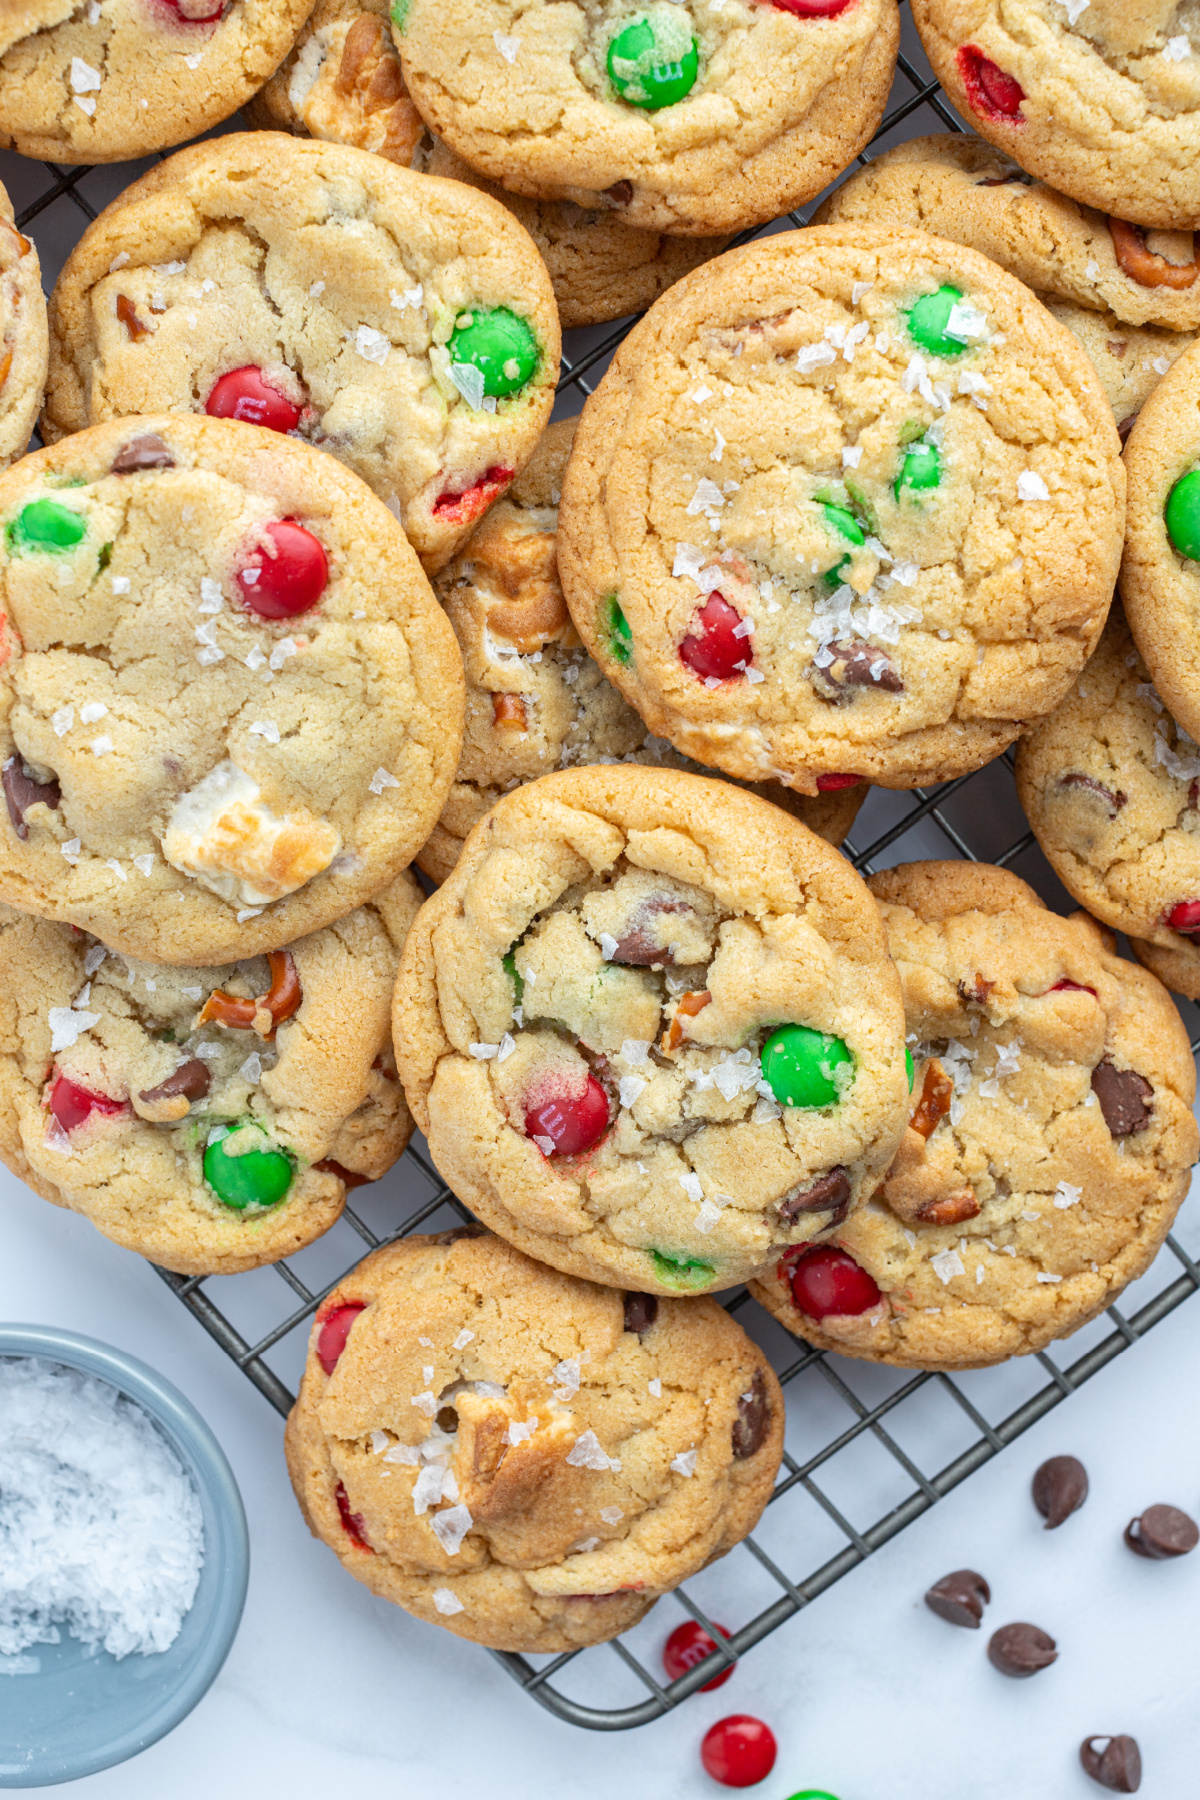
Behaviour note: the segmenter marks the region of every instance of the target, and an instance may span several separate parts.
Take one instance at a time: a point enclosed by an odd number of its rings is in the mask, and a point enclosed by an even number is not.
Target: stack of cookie
[[[1200,285],[1193,248],[1200,62],[1161,7],[913,4],[932,62],[986,138],[921,139],[890,152],[834,193],[814,226],[728,249],[729,238],[811,199],[850,164],[879,121],[899,40],[895,0],[689,0],[628,11],[481,0],[451,33],[432,1],[320,0],[315,9],[177,0],[138,21],[98,5],[0,38],[0,138],[29,155],[112,160],[174,145],[246,102],[253,129],[183,148],[128,187],[82,235],[43,312],[33,246],[0,224],[0,460],[19,457],[44,394],[41,449],[0,475],[3,581],[0,1154],[34,1189],[166,1267],[195,1275],[256,1267],[313,1241],[421,1128],[436,1166],[482,1226],[387,1247],[344,1277],[319,1306],[287,1454],[304,1515],[356,1578],[425,1619],[502,1649],[556,1652],[611,1637],[751,1529],[771,1493],[784,1442],[783,1396],[764,1356],[709,1296],[741,1284],[808,1342],[895,1366],[970,1369],[1036,1350],[1088,1321],[1150,1264],[1185,1192],[1198,1141],[1187,1034],[1161,981],[1200,997],[1200,656],[1194,570],[1200,559]],[[862,879],[838,851],[871,784],[906,790],[976,771],[1016,742],[1020,795],[1054,868],[1092,916],[1058,917],[1007,870],[924,862]],[[578,418],[550,425],[563,324],[596,323],[646,307]],[[136,76],[152,54],[172,69],[152,105]],[[1132,120],[1116,145],[1096,117]]]

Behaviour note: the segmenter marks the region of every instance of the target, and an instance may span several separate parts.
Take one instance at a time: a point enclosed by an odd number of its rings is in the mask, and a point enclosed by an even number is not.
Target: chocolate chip
[[[673,965],[674,960],[670,947],[657,944],[651,935],[650,926],[655,919],[665,914],[683,914],[692,910],[686,902],[652,895],[638,905],[629,923],[629,928],[617,941],[610,960],[615,963],[637,966],[649,966],[654,964]]]
[[[371,1183],[372,1177],[350,1169],[334,1159],[326,1158],[311,1165],[317,1170],[330,1173],[339,1178],[347,1189],[353,1189]]]
[[[750,1388],[738,1399],[738,1415],[732,1426],[732,1445],[735,1458],[748,1458],[758,1451],[765,1439],[771,1416],[764,1377],[761,1370],[756,1370]]]
[[[1085,1739],[1080,1748],[1080,1760],[1085,1772],[1103,1787],[1111,1791],[1130,1793],[1138,1791],[1141,1780],[1141,1763],[1139,1747],[1134,1737],[1122,1735],[1106,1738],[1101,1734]],[[1103,1750],[1097,1750],[1096,1745],[1104,1745]]]
[[[30,773],[20,757],[13,755],[5,761],[0,775],[10,820],[19,839],[24,840],[28,838],[28,827],[24,816],[27,810],[40,801],[53,811],[61,804],[61,793],[58,782],[53,779],[48,783],[39,783]]]
[[[1046,1461],[1035,1472],[1032,1483],[1032,1495],[1036,1508],[1045,1520],[1047,1529],[1056,1528],[1083,1505],[1088,1496],[1089,1486],[1086,1470],[1080,1461],[1072,1456],[1057,1456]]]
[[[1115,791],[1084,773],[1072,772],[1059,777],[1059,787],[1074,787],[1103,799],[1112,818],[1127,802],[1127,795],[1122,791]]]
[[[1044,1631],[1032,1624],[1020,1622],[1000,1628],[989,1641],[987,1652],[989,1660],[1002,1673],[1013,1678],[1027,1678],[1047,1667],[1057,1660],[1056,1642]]]
[[[846,1169],[839,1165],[820,1177],[809,1186],[789,1193],[779,1204],[779,1215],[782,1222],[791,1225],[801,1214],[830,1211],[838,1215],[828,1222],[829,1226],[841,1222],[846,1215],[851,1197],[851,1188]]]
[[[196,1058],[183,1062],[161,1083],[149,1090],[142,1091],[138,1096],[144,1103],[153,1104],[163,1101],[184,1097],[190,1102],[203,1098],[208,1094],[211,1083],[211,1072],[203,1060]]]
[[[634,190],[632,182],[626,178],[614,183],[603,191],[615,205],[623,207],[628,205],[632,199]]]
[[[985,1605],[990,1602],[990,1587],[983,1576],[972,1570],[966,1569],[952,1572],[935,1583],[925,1594],[925,1602],[937,1615],[951,1624],[973,1629],[979,1629]]]
[[[1118,1070],[1108,1057],[1093,1069],[1091,1084],[1110,1134],[1118,1139],[1139,1133],[1147,1128],[1153,1109],[1153,1088],[1149,1081],[1133,1070]]]
[[[1164,1560],[1182,1556],[1193,1550],[1200,1539],[1200,1532],[1191,1518],[1182,1510],[1170,1505],[1156,1504],[1146,1509],[1143,1514],[1131,1521],[1124,1534],[1125,1544],[1137,1554],[1148,1559]]]
[[[1137,419],[1137,415],[1135,414],[1127,417],[1119,423],[1118,428],[1119,439],[1124,445]]]
[[[656,1319],[659,1305],[658,1298],[653,1295],[638,1293],[626,1293],[624,1304],[624,1329],[641,1337],[653,1325]]]
[[[974,185],[986,187],[996,187],[1015,183],[1029,185],[1033,185],[1035,178],[1022,171],[1016,171],[1007,175],[982,178]]]
[[[110,472],[117,475],[175,467],[175,461],[168,447],[158,434],[148,433],[132,439],[121,448],[110,467]]]
[[[866,643],[856,642],[835,642],[827,646],[834,660],[815,670],[815,678],[837,691],[862,687],[879,689],[892,693],[904,692],[903,680],[885,652]]]

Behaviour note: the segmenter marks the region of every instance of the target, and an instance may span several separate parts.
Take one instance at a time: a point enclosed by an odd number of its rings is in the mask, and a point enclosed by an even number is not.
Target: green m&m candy
[[[715,1267],[699,1259],[671,1257],[652,1248],[649,1252],[657,1278],[665,1284],[684,1289],[690,1289],[707,1287],[716,1273]]]
[[[905,1061],[907,1080],[909,1091],[912,1092],[914,1086],[915,1076],[915,1066],[911,1052],[906,1045],[905,1052]]]
[[[965,342],[945,334],[953,308],[963,300],[962,292],[951,285],[943,285],[936,293],[922,296],[908,312],[907,321],[909,334],[921,348],[936,356],[961,355],[966,348]]]
[[[484,394],[493,397],[507,396],[524,386],[536,371],[540,358],[537,340],[529,324],[506,307],[488,309],[478,308],[460,314],[447,346],[452,364],[469,364],[478,369],[484,377]]]
[[[270,1207],[284,1199],[295,1174],[290,1157],[274,1146],[265,1132],[250,1119],[238,1123],[224,1135],[211,1137],[204,1152],[203,1167],[205,1180],[224,1204],[234,1210],[243,1210],[249,1206]]]
[[[674,14],[668,9],[657,9],[653,19],[643,13],[626,25],[610,43],[607,59],[608,72],[615,90],[627,103],[645,110],[657,110],[679,102],[692,90],[698,76],[698,48],[686,14]]]
[[[50,551],[69,548],[79,543],[86,534],[87,522],[81,514],[54,498],[46,497],[26,504],[10,528],[10,542],[34,549]]]
[[[856,547],[865,544],[865,533],[853,514],[846,509],[834,503],[822,501],[820,505],[827,525],[832,532]],[[823,579],[830,586],[836,586],[843,571],[851,561],[850,553],[841,557],[824,575]]]
[[[631,661],[633,648],[632,631],[615,594],[611,594],[602,605],[602,630],[607,639],[607,646],[610,654],[619,664],[626,665]]]
[[[853,1071],[854,1057],[847,1045],[840,1039],[801,1025],[789,1024],[774,1029],[764,1044],[761,1059],[764,1078],[778,1104],[790,1107],[822,1107],[839,1101]]]
[[[900,473],[894,487],[895,496],[899,501],[903,490],[928,490],[938,487],[941,478],[940,457],[938,450],[933,445],[918,443],[905,454]]]
[[[1168,536],[1173,547],[1181,555],[1193,560],[1200,560],[1200,471],[1192,471],[1181,478],[1172,489],[1165,508],[1165,520]]]
[[[517,967],[515,960],[515,948],[506,953],[502,960],[503,967],[514,985],[516,1005],[520,1005],[523,999],[524,981]]]

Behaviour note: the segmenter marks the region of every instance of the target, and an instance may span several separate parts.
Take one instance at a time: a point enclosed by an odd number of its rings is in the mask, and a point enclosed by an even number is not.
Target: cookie
[[[379,1178],[400,1155],[413,1129],[390,1054],[390,1000],[399,951],[422,894],[408,871],[373,902],[282,950],[223,966],[167,967],[111,952],[89,934],[0,905],[0,991],[5,1023],[0,1065],[0,1157],[43,1198],[83,1215],[111,1240],[181,1274],[200,1275],[248,1270],[291,1254],[328,1230],[342,1212],[347,1189]]]
[[[880,156],[838,188],[817,213],[815,223],[883,223],[920,228],[978,250],[1032,288],[1045,306],[1079,339],[1100,378],[1119,424],[1126,428],[1158,380],[1200,332],[1200,283],[1191,232],[1146,234],[1055,192],[980,138],[948,133],[908,141]]]
[[[911,0],[913,18],[932,68],[955,108],[979,132],[1055,188],[1089,206],[1141,225],[1190,232],[1200,213],[1200,60],[1187,35],[1191,9],[1171,0],[993,0]]]
[[[438,817],[459,759],[463,700],[461,661],[452,632],[394,518],[354,475],[311,447],[237,421],[171,416],[110,421],[26,458],[0,478],[0,609],[4,618],[0,689],[0,748],[5,806],[0,813],[0,900],[89,931],[108,947],[155,963],[229,963],[276,950],[341,917],[394,882]]]
[[[552,773],[503,797],[468,837],[453,873],[417,916],[400,966],[392,1025],[398,1066],[410,1106],[442,1176],[486,1225],[550,1266],[608,1284],[665,1294],[729,1288],[778,1257],[781,1248],[828,1234],[881,1179],[904,1126],[906,1084],[900,999],[873,902],[851,865],[782,810],[742,790],[683,772],[618,764]]]
[[[407,94],[390,32],[386,0],[320,0],[289,57],[244,113],[251,124],[356,145],[423,173],[467,183],[505,205],[531,236],[548,268],[563,327],[576,327],[608,321],[646,309],[673,281],[727,247],[728,238],[674,238],[627,225],[615,201],[606,196],[596,207],[583,208],[571,201],[538,201],[511,194],[472,169],[428,131]]]
[[[361,476],[396,513],[426,568],[433,570],[449,557],[531,454],[553,406],[561,337],[548,276],[531,243],[504,208],[459,184],[429,180],[360,149],[273,134],[245,133],[209,141],[180,152],[129,188],[85,232],[63,269],[51,300],[51,364],[43,431],[51,439],[121,414],[204,411],[292,433],[330,452]]]
[[[469,164],[517,194],[573,201],[590,211],[614,203],[627,223],[646,229],[699,236],[738,231],[786,213],[821,192],[870,140],[882,116],[898,53],[899,21],[895,0],[678,0],[654,0],[645,8],[606,4],[568,10],[542,0],[473,0],[449,32],[437,0],[395,0],[391,18],[409,92],[432,131]]]
[[[0,470],[25,452],[40,407],[47,371],[48,341],[46,303],[43,295],[38,254],[31,240],[16,228],[12,206],[6,190],[0,184]]]
[[[1160,697],[1181,728],[1200,742],[1200,518],[1200,351],[1199,344],[1184,354],[1160,383],[1139,416],[1126,446],[1129,501],[1121,590],[1129,625]]]
[[[1119,607],[1114,607],[1101,644],[1062,705],[1018,745],[1015,768],[1019,797],[1045,855],[1068,891],[1102,923],[1128,935],[1136,956],[1167,985],[1195,1000],[1200,994],[1200,749],[1167,712],[1135,647]]]
[[[1101,633],[1119,560],[1124,487],[1119,440],[1097,379],[1084,353],[1023,285],[975,252],[914,230],[828,225],[767,238],[734,250],[675,286],[625,340],[584,411],[563,488],[558,561],[565,597],[584,645],[650,727],[685,753],[744,780],[781,780],[805,793],[864,779],[904,789],[977,769],[1061,699]]]
[[[121,0],[91,0],[86,7],[67,0],[19,0],[0,21],[0,148],[14,148],[26,156],[68,163],[104,163],[140,157],[198,135],[233,114],[276,69],[311,10],[312,0],[156,0],[152,5]]]
[[[894,1366],[942,1369],[978,1368],[1041,1349],[1089,1321],[1150,1265],[1186,1193],[1200,1138],[1191,1112],[1196,1074],[1179,1014],[1154,976],[1115,955],[1110,937],[1082,912],[1067,920],[1050,912],[1027,885],[1006,870],[961,862],[924,862],[888,870],[871,878],[901,980],[915,1075],[909,1129],[881,1190],[838,1230],[834,1246],[784,1257],[751,1290],[784,1325],[811,1344]]]
[[[766,1356],[716,1302],[619,1293],[549,1270],[489,1235],[416,1236],[377,1251],[341,1280],[318,1311],[299,1397],[289,1418],[285,1442],[293,1486],[309,1527],[370,1590],[460,1637],[510,1652],[564,1651],[610,1639],[645,1615],[657,1598],[733,1547],[753,1528],[771,1494],[783,1446],[784,1397]]]
[[[653,736],[584,650],[569,618],[557,576],[555,541],[558,502],[563,473],[577,424],[574,418],[549,427],[528,467],[475,533],[460,556],[438,575],[436,587],[463,653],[467,679],[467,705],[463,757],[442,816],[417,858],[421,870],[439,883],[451,873],[466,836],[503,793],[560,767],[620,762],[707,772]],[[836,847],[844,840],[868,791],[863,785],[808,797],[776,784],[761,784],[753,791],[783,807]]]

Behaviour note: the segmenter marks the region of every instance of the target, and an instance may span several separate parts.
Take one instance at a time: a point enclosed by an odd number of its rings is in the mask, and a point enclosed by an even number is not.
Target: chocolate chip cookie
[[[788,1253],[751,1290],[789,1329],[813,1344],[896,1366],[951,1369],[980,1367],[1041,1349],[1089,1321],[1149,1266],[1186,1194],[1200,1139],[1192,1112],[1196,1076],[1182,1021],[1154,976],[1115,955],[1110,936],[1081,912],[1066,920],[1048,911],[1030,888],[1007,870],[960,862],[925,862],[894,868],[871,878],[902,984],[914,1071],[909,1128],[880,1191],[839,1229],[832,1245]]]
[[[843,224],[772,236],[728,253],[670,290],[625,340],[584,411],[563,488],[558,559],[564,594],[584,645],[649,726],[685,753],[741,779],[783,781],[804,793],[865,779],[904,789],[976,769],[1057,704],[1100,636],[1118,564],[1124,488],[1119,439],[1097,378],[1081,348],[1022,285],[976,252],[918,232]]]
[[[784,1399],[769,1362],[736,1323],[715,1302],[617,1292],[549,1270],[491,1235],[412,1237],[368,1256],[323,1302],[313,1327],[306,1373],[285,1436],[293,1487],[311,1529],[367,1587],[422,1619],[492,1648],[531,1653],[566,1650],[611,1639],[643,1616],[660,1596],[736,1545],[753,1528],[772,1490],[783,1446]]]
[[[573,327],[608,321],[645,309],[678,278],[725,248],[729,238],[668,237],[627,224],[616,201],[605,195],[596,207],[584,208],[571,201],[540,201],[509,193],[464,162],[426,128],[404,87],[399,58],[389,32],[387,0],[319,0],[288,59],[244,113],[253,125],[357,145],[415,170],[474,186],[506,206],[533,238],[550,274],[562,326]]]
[[[0,1157],[45,1199],[84,1215],[114,1241],[184,1275],[236,1272],[288,1256],[329,1229],[342,1211],[347,1189],[379,1178],[401,1153],[413,1129],[391,1058],[389,1009],[398,953],[422,895],[407,871],[375,901],[281,951],[220,967],[170,967],[122,956],[86,933],[0,905],[0,988],[5,1024],[0,1066]]]
[[[816,223],[885,223],[917,227],[975,248],[1032,288],[1050,311],[1078,337],[1099,377],[1124,434],[1149,393],[1200,330],[1200,273],[1191,232],[1150,232],[1081,205],[1024,172],[1012,159],[975,136],[949,133],[908,141],[883,154],[837,189],[816,215]]]
[[[170,964],[229,963],[276,950],[348,913],[394,881],[437,820],[459,759],[463,700],[461,661],[452,632],[394,518],[355,475],[309,446],[233,420],[173,416],[109,421],[28,457],[0,477],[0,749],[5,807],[0,815],[0,899],[91,932],[111,949]]]
[[[1092,207],[1142,226],[1190,232],[1200,215],[1200,35],[1190,0],[916,0],[914,0],[912,15],[934,72],[956,108],[979,132],[1055,188]]]
[[[480,0],[449,32],[436,0],[395,0],[391,15],[409,92],[432,131],[468,163],[512,191],[538,198],[567,199],[590,211],[614,203],[628,224],[657,231],[700,236],[736,231],[775,218],[814,196],[854,159],[879,124],[895,64],[900,25],[895,0],[654,0],[643,9],[593,0],[568,11],[545,0]]]
[[[103,163],[140,157],[198,135],[233,114],[275,70],[312,7],[310,0],[90,0],[24,0],[6,7],[0,22],[0,147],[16,149],[26,156],[68,163]]]
[[[469,540],[462,554],[437,576],[436,587],[462,649],[467,678],[467,708],[463,758],[443,814],[417,858],[421,870],[439,883],[451,872],[468,833],[505,791],[560,767],[620,762],[705,771],[652,734],[583,649],[563,601],[556,563],[557,510],[562,478],[578,420],[567,420],[549,427],[528,467]],[[805,797],[777,783],[762,783],[754,791],[784,807],[836,847],[844,840],[868,791],[863,785]]]
[[[1198,344],[1180,358],[1149,399],[1129,437],[1125,456],[1129,479],[1129,505],[1121,587],[1128,623],[1160,697],[1181,728],[1200,742],[1200,395],[1200,348]]]
[[[1019,744],[1015,766],[1019,796],[1044,852],[1068,891],[1105,925],[1128,934],[1135,953],[1165,984],[1195,1000],[1200,994],[1200,749],[1164,708],[1118,607],[1114,607],[1102,643],[1063,704]]]
[[[850,864],[786,813],[749,793],[684,772],[618,764],[552,773],[503,797],[467,839],[452,875],[421,909],[406,946],[396,990],[393,1031],[405,1094],[442,1176],[488,1226],[549,1265],[608,1284],[667,1294],[728,1288],[773,1261],[784,1247],[829,1235],[883,1176],[904,1127],[906,1086],[900,1000],[873,901]]]
[[[38,254],[32,241],[15,227],[12,205],[4,188],[0,184],[0,470],[24,453],[40,407],[46,378],[48,347],[46,303],[42,291]]]
[[[561,339],[549,278],[532,244],[504,209],[472,189],[424,178],[361,149],[274,134],[244,133],[196,145],[166,161],[119,197],[83,235],[59,277],[51,302],[51,368],[43,430],[50,439],[124,413],[195,412],[241,419],[313,442],[355,470],[395,512],[427,569],[441,566],[528,459],[552,410]]]

